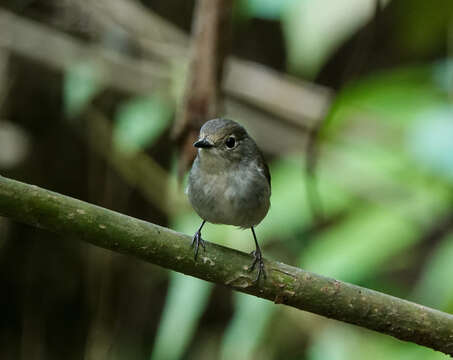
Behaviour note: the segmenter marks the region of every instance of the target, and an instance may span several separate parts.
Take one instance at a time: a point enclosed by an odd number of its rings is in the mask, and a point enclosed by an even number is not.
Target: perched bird
[[[194,209],[203,220],[199,228],[193,237],[192,246],[195,246],[195,261],[197,256],[200,244],[205,249],[204,241],[201,236],[201,231],[206,221],[215,224],[225,224],[237,226],[244,229],[251,228],[256,247],[252,254],[255,258],[248,270],[253,271],[258,263],[258,273],[255,281],[259,281],[261,276],[266,277],[262,255],[255,233],[254,227],[259,224],[266,215],[270,207],[271,181],[269,170],[261,152],[254,141],[240,124],[228,119],[218,118],[206,122],[200,130],[199,139],[193,144],[199,151],[190,171],[187,190],[189,199]]]

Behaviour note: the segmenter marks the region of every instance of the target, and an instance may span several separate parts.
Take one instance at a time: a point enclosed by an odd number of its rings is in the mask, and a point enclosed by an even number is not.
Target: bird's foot
[[[260,249],[257,249],[253,251],[252,250],[251,254],[254,258],[254,259],[251,265],[248,269],[249,272],[252,272],[255,268],[255,267],[258,263],[258,272],[257,276],[254,281],[254,283],[258,283],[261,276],[265,279],[266,277],[266,273],[265,271],[263,258]]]
[[[202,246],[204,251],[206,250],[205,245],[205,243],[201,236],[201,231],[197,231],[193,237],[191,245],[193,247],[195,244],[195,251],[194,260],[196,261],[198,253],[199,248],[200,244]]]

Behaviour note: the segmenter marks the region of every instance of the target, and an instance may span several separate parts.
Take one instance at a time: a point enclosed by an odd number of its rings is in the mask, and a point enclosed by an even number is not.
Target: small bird
[[[200,244],[205,250],[204,241],[201,236],[201,231],[205,223],[224,224],[237,226],[244,229],[251,228],[256,247],[252,254],[254,259],[248,271],[253,271],[258,263],[258,274],[254,282],[258,282],[261,276],[266,277],[262,255],[254,229],[265,217],[270,207],[271,179],[268,167],[261,152],[254,141],[242,126],[234,121],[222,118],[218,118],[206,122],[200,129],[199,139],[193,145],[199,150],[189,175],[187,191],[190,202],[197,213],[203,220],[192,241],[192,246],[195,246],[195,261],[197,256]]]

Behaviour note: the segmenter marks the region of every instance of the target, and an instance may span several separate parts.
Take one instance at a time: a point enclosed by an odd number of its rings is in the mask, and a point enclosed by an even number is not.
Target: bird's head
[[[217,118],[209,121],[204,124],[200,130],[199,138],[193,145],[199,149],[199,156],[211,158],[215,158],[220,162],[239,162],[245,159],[253,153],[253,148],[257,148],[255,144],[241,125],[231,120],[221,118]]]

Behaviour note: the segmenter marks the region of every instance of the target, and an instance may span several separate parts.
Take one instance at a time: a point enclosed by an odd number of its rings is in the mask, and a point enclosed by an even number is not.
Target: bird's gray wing
[[[271,177],[268,165],[267,164],[264,160],[263,162],[264,168],[264,173],[267,180],[269,184],[270,186],[271,184]]]
[[[258,160],[259,158],[258,165],[260,169],[261,169],[267,180],[269,185],[271,185],[271,177],[268,165],[267,164],[262,153],[258,149]]]

